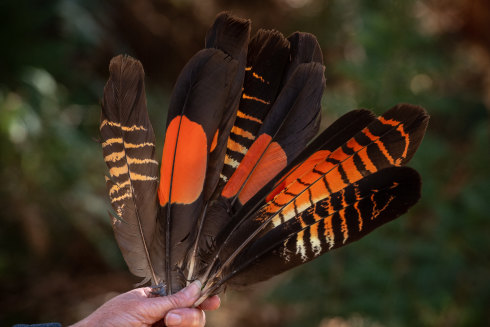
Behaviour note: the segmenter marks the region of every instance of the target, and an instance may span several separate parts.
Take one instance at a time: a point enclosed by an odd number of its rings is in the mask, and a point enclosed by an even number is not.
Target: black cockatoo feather
[[[167,295],[176,292],[192,280],[199,279],[204,286],[199,302],[229,286],[246,286],[266,279],[309,261],[330,250],[349,244],[404,213],[419,200],[421,186],[420,177],[415,170],[403,166],[412,158],[424,135],[429,117],[423,108],[407,104],[397,105],[377,118],[370,110],[360,109],[345,114],[317,136],[325,81],[321,47],[312,34],[297,32],[286,38],[276,31],[259,30],[250,41],[250,22],[222,12],[206,36],[205,49],[198,52],[183,69],[175,85],[169,107],[159,184],[157,180],[158,165],[154,158],[154,135],[146,110],[142,66],[137,60],[120,56],[110,61],[111,76],[104,91],[101,130],[103,149],[110,176],[107,180],[110,198],[117,216],[113,219],[116,238],[131,272],[155,284],[163,283]]]
[[[246,57],[250,28],[250,21],[234,18],[227,14],[221,14],[206,37],[206,48],[198,52],[183,69],[177,81],[171,98],[167,121],[167,129],[164,145],[158,194],[160,206],[159,222],[161,234],[164,234],[166,252],[164,257],[167,285],[169,294],[185,286],[187,265],[185,261],[189,248],[198,234],[200,222],[208,202],[218,182],[220,171],[223,165],[223,158],[230,129],[235,116],[244,76]]]
[[[104,159],[109,169],[109,175],[106,179],[107,186],[112,206],[117,216],[112,219],[113,227],[118,244],[131,272],[136,276],[144,277],[144,281],[151,279],[153,284],[158,284],[163,273],[162,269],[157,269],[153,262],[159,259],[157,253],[151,253],[151,244],[154,238],[157,225],[157,202],[156,197],[158,178],[158,162],[154,160],[155,138],[146,107],[146,99],[144,85],[144,72],[140,62],[126,56],[119,56],[112,59],[109,67],[110,77],[104,89],[100,129]]]

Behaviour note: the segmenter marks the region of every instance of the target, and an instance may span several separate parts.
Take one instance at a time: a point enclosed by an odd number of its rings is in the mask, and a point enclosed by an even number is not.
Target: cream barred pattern
[[[144,167],[149,164],[157,167],[159,163],[152,158],[138,157],[138,150],[149,147],[155,147],[154,142],[148,142],[134,143],[123,141],[123,137],[114,137],[106,140],[102,145],[105,161],[110,167],[109,172],[110,178],[106,176],[106,181],[110,183],[109,194],[112,203],[116,204],[132,197],[131,183],[135,181],[150,182],[154,182],[158,181],[158,177],[139,170],[139,167]],[[120,128],[122,132],[135,134],[148,132],[146,127],[137,125],[127,126],[104,119],[100,126],[100,131],[104,128]]]

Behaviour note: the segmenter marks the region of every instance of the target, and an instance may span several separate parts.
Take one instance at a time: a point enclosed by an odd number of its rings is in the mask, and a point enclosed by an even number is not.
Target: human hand
[[[218,296],[214,296],[206,300],[197,308],[192,308],[192,306],[199,297],[201,286],[200,281],[196,281],[191,284],[177,293],[169,296],[161,297],[151,297],[152,288],[146,287],[135,289],[120,295],[108,301],[86,318],[71,327],[81,327],[94,326],[111,327],[122,326],[135,327],[150,326],[163,319],[164,319],[166,326],[185,327],[200,327],[205,325],[205,315],[203,310],[214,310],[218,308],[220,304],[220,300]]]

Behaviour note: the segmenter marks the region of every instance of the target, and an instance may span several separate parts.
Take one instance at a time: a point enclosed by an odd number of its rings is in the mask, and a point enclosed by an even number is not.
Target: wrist
[[[92,315],[90,315],[80,321],[73,324],[68,327],[85,327],[93,326],[97,325],[93,323],[92,318],[91,320]]]

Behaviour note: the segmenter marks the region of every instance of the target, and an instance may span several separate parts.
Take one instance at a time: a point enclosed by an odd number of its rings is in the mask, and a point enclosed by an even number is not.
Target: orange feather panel
[[[207,150],[207,140],[206,135],[201,125],[188,119],[186,116],[176,116],[170,123],[167,128],[164,147],[163,151],[158,194],[161,206],[165,206],[170,199],[171,203],[189,204],[197,200],[202,191],[206,173],[208,151]],[[192,151],[188,150],[192,147]]]

